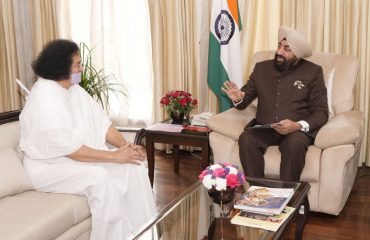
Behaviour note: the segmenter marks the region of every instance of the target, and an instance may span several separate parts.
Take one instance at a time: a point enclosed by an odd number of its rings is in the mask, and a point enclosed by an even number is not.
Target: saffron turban
[[[288,27],[280,27],[279,29],[278,36],[278,40],[279,42],[283,39],[285,38],[295,56],[298,58],[306,58],[311,56],[312,55],[312,51],[310,43],[309,43],[304,35],[301,31]]]

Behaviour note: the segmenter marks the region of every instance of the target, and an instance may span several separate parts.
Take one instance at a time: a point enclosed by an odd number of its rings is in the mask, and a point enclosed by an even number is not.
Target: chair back
[[[306,59],[322,67],[325,81],[328,91],[328,103],[331,116],[344,112],[352,110],[354,106],[354,93],[359,65],[357,60],[354,56],[334,53],[314,52],[312,56]],[[260,51],[255,54],[253,59],[252,68],[254,67],[255,63],[274,58],[275,51]]]

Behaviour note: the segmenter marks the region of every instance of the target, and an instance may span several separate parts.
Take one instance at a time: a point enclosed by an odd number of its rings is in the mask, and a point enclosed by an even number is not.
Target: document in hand
[[[269,188],[265,187],[251,186],[246,193],[242,195],[240,199],[235,202],[234,208],[239,209],[250,212],[268,215],[279,214],[281,213],[295,192],[293,188]]]
[[[285,207],[281,214],[270,216],[263,215],[241,211],[231,219],[231,223],[246,226],[265,229],[271,231],[277,231],[279,228],[294,211],[295,209],[296,208],[288,207],[289,206]]]
[[[259,125],[259,124],[249,127],[245,128],[248,129],[258,129],[271,128],[275,125],[279,125],[281,123],[269,123],[271,124],[267,124]]]

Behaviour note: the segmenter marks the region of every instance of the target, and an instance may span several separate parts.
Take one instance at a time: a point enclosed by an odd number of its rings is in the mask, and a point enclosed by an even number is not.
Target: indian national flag
[[[243,83],[242,74],[242,66],[240,52],[241,54],[240,45],[240,36],[239,32],[242,28],[237,0],[212,0],[212,7],[209,45],[208,68],[208,85],[217,96],[219,100],[220,112],[227,110],[232,106],[231,100],[222,92],[221,87],[226,80],[234,81],[241,88]]]

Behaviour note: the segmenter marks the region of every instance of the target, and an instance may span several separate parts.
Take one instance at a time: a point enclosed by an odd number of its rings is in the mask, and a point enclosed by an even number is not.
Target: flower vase
[[[172,124],[177,124],[181,125],[184,119],[184,114],[182,111],[181,113],[177,111],[173,112],[172,113],[171,111],[170,116],[172,120]]]
[[[190,116],[190,114],[188,113],[184,113],[184,118],[182,122],[182,125],[186,126],[191,125]]]
[[[213,187],[208,191],[208,195],[213,199],[213,202],[219,205],[220,205],[222,213],[222,217],[224,217],[228,216],[228,208],[225,206],[234,200],[236,193],[236,188],[232,188],[228,187],[226,188],[228,189],[219,191],[217,190]]]
[[[219,191],[214,188],[211,188],[208,192],[209,195],[213,200],[216,204],[221,204],[221,202],[225,204],[229,203],[234,199],[236,192],[236,188],[232,188],[228,187],[226,188],[228,189]]]

